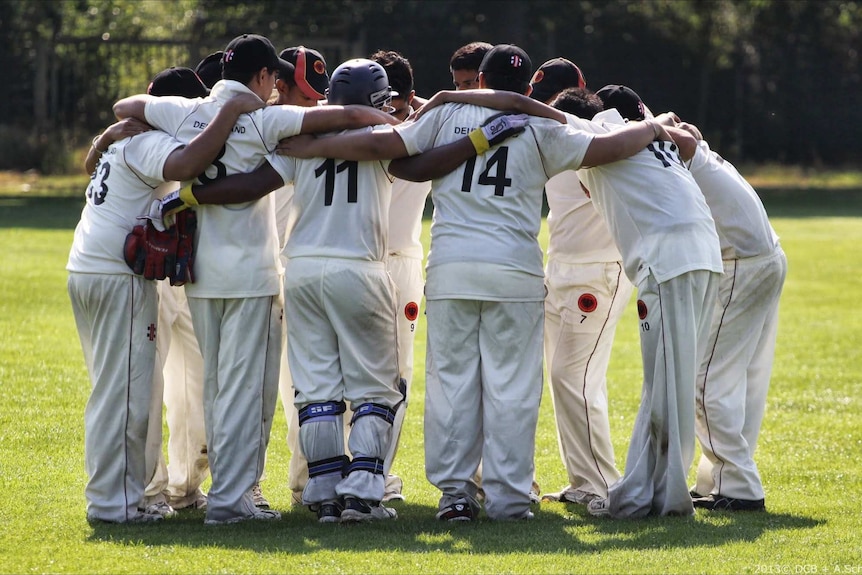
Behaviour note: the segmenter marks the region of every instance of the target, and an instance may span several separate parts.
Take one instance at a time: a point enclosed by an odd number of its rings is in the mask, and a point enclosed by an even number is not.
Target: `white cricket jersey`
[[[538,240],[541,218],[543,188],[548,178],[566,169],[578,169],[594,136],[547,119],[533,117],[525,132],[466,162],[449,174],[432,182],[432,198],[435,206],[431,232],[431,246],[428,254],[426,299],[470,299],[540,301],[544,298],[543,256]],[[447,104],[432,110],[418,121],[394,126],[411,155],[463,138],[499,111],[466,104]]]
[[[759,197],[753,188],[739,173],[734,166],[710,149],[706,141],[699,141],[694,157],[690,160],[689,169],[702,192],[714,218],[721,245],[722,258],[726,260],[753,257],[772,253],[778,244],[778,237],[771,225],[766,211]]]
[[[546,195],[550,210],[547,219],[549,234],[548,255],[550,259],[567,263],[595,263],[621,261],[621,256],[606,224],[582,188],[576,171],[567,170],[549,179],[545,187]],[[608,130],[599,124],[566,113],[567,124],[571,127],[593,133],[606,133]]]
[[[160,131],[150,131],[118,141],[112,144],[102,156],[86,191],[86,203],[77,226],[66,269],[73,272],[111,274],[133,274],[124,259],[123,248],[126,237],[135,225],[142,223],[137,217],[148,212],[151,203],[158,195],[154,192],[164,180],[163,169],[168,156],[184,144]]]
[[[387,172],[388,161],[373,161],[361,162],[327,158],[300,159],[274,155],[269,160],[285,181],[294,183],[293,212],[295,216],[295,223],[288,236],[284,254],[287,258],[310,257],[332,257],[373,261],[383,261],[387,250],[391,193],[391,179]]]
[[[289,183],[273,191],[271,194],[273,196],[277,229],[279,241],[279,249],[283,250],[292,228],[295,223],[295,219],[292,215],[292,211],[293,197],[295,192],[293,183]],[[270,164],[274,163],[270,160]]]
[[[237,298],[276,295],[280,290],[278,253],[279,249],[273,198],[271,194],[254,201],[241,204],[195,206],[198,223],[196,238],[195,283],[186,285],[187,296],[201,298]],[[197,180],[203,183],[228,175],[252,171],[261,165],[268,154],[274,150],[279,140],[300,133],[305,108],[294,106],[267,106],[251,113],[241,115],[227,141],[223,152]],[[251,92],[244,84],[230,80],[221,80],[213,88],[209,97],[202,99],[164,97],[148,101],[145,114],[149,123],[186,143],[198,135],[215,116],[225,101],[238,94]]]
[[[431,182],[413,182],[396,178],[392,184],[392,196],[389,214],[389,254],[409,257],[421,260],[425,255],[421,241],[422,218],[424,211],[426,200],[431,190]]]
[[[643,150],[624,160],[580,170],[578,175],[590,192],[595,207],[604,218],[622,256],[627,277],[636,285],[651,272],[659,283],[696,269],[723,272],[718,238],[710,211],[691,174],[684,166],[675,144],[657,141],[651,143]],[[625,122],[614,108],[598,114],[593,120],[611,129],[623,126]]]
[[[549,232],[548,255],[550,259],[567,263],[595,263],[621,261],[621,256],[605,222],[581,188],[576,171],[567,170],[551,178],[545,186],[547,199],[550,209],[547,219]]]

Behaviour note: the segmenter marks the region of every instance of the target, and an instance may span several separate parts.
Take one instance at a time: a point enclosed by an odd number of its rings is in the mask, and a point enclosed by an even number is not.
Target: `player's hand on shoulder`
[[[658,115],[654,117],[655,121],[664,126],[674,127],[680,122],[680,118],[672,111],[669,111]]]
[[[310,134],[302,134],[280,140],[275,152],[280,155],[289,156],[299,158],[312,158],[316,156],[313,149],[316,138]]]
[[[151,130],[154,128],[146,123],[135,118],[131,117],[119,121],[113,124],[106,129],[102,135],[102,142],[103,146],[106,144],[105,139],[109,139],[111,143]]]
[[[486,121],[481,128],[489,143],[492,147],[513,136],[522,133],[525,129],[529,121],[530,116],[526,114],[506,113],[504,112],[493,116]]]
[[[224,105],[238,114],[249,113],[264,107],[266,103],[253,93],[241,93],[227,100]]]

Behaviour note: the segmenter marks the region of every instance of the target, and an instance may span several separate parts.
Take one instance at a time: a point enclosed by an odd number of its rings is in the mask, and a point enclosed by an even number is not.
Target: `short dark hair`
[[[487,52],[493,48],[492,44],[485,42],[472,42],[457,49],[450,58],[450,70],[477,70]]]
[[[562,111],[579,117],[585,119],[590,119],[600,112],[604,109],[603,102],[597,95],[586,88],[575,87],[563,90],[557,94],[550,104],[553,107]]]
[[[387,74],[391,88],[398,93],[400,98],[407,98],[413,89],[414,84],[412,67],[408,59],[398,52],[392,51],[379,50],[370,56],[370,59],[375,61],[383,67]]]

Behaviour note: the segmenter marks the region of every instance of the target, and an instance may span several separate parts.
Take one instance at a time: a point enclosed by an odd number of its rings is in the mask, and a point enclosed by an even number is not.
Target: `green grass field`
[[[424,323],[418,336],[416,375],[402,443],[394,469],[405,481],[406,502],[394,504],[400,515],[396,522],[352,527],[317,524],[312,513],[291,506],[286,481],[288,459],[285,417],[279,407],[269,452],[264,492],[284,517],[281,522],[204,528],[202,511],[182,512],[178,518],[150,526],[91,526],[84,520],[83,415],[89,384],[68,298],[64,266],[81,205],[79,199],[0,195],[0,470],[5,498],[0,508],[0,573],[659,573],[862,574],[862,515],[859,511],[862,444],[862,291],[862,191],[805,190],[765,194],[765,200],[789,260],[789,273],[782,300],[780,331],[771,391],[758,454],[769,510],[765,515],[698,512],[693,518],[651,518],[637,522],[591,518],[581,506],[543,503],[532,522],[494,523],[485,519],[466,525],[441,524],[433,519],[438,494],[424,478],[422,438]],[[621,469],[640,394],[640,361],[636,317],[633,309],[620,324],[609,376],[611,422],[618,465]],[[537,478],[544,491],[558,490],[567,481],[557,451],[550,400],[547,391],[543,399],[536,452]]]

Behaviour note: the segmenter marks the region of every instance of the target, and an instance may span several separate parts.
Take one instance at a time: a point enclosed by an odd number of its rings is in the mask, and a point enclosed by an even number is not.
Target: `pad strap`
[[[328,401],[330,402],[310,403],[298,411],[300,426],[310,419],[324,417],[336,416],[342,414],[346,411],[346,405],[344,401]]]
[[[314,461],[308,461],[308,468],[309,478],[317,477],[322,475],[337,474],[345,477],[347,467],[349,463],[349,458],[345,455]]]
[[[381,404],[369,403],[364,403],[354,410],[354,412],[349,425],[353,425],[358,418],[366,416],[376,416],[381,418],[391,424],[394,422],[396,411],[391,408]]]
[[[383,475],[384,465],[384,460],[379,458],[371,457],[355,457],[346,467],[344,475],[346,476],[355,471],[366,471],[373,474],[379,475]]]

